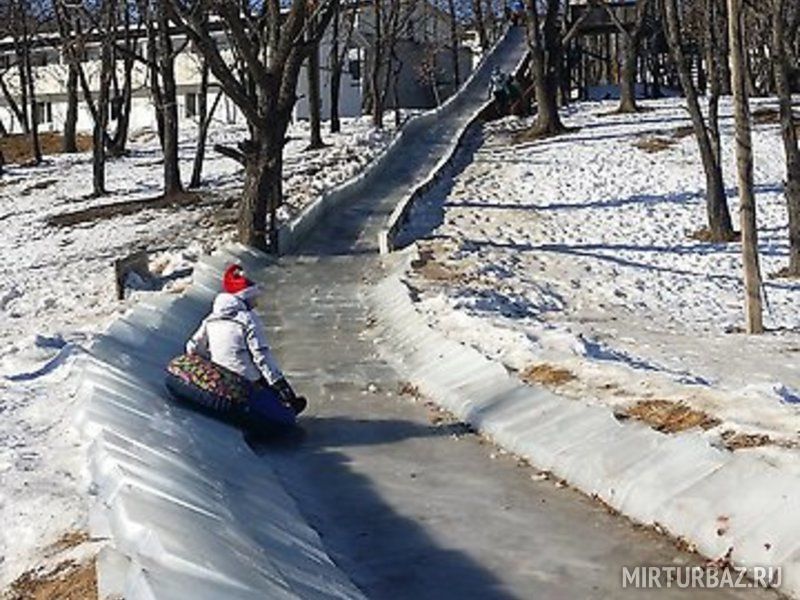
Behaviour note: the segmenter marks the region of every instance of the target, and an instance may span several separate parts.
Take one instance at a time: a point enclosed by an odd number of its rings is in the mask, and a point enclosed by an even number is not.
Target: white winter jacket
[[[263,325],[259,317],[248,306],[244,300],[236,295],[221,292],[215,299],[212,311],[203,321],[187,343],[186,348],[187,353],[197,353],[253,382],[257,381],[263,377],[270,385],[284,377],[270,351]]]

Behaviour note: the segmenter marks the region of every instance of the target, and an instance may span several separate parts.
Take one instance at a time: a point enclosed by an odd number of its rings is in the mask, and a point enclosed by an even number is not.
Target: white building
[[[447,47],[450,41],[449,16],[427,3],[415,2],[403,19],[404,27],[397,47],[401,65],[397,94],[401,108],[424,108],[435,106],[437,94],[440,101],[453,91],[451,51]],[[37,99],[36,117],[41,131],[61,130],[66,116],[68,67],[56,33],[36,37],[32,54],[33,74]],[[357,116],[361,114],[365,88],[372,57],[374,33],[374,16],[371,6],[364,4],[358,10],[350,46],[346,51],[340,87],[340,116]],[[173,47],[182,48],[175,61],[179,114],[182,119],[196,119],[201,58],[180,32],[173,35]],[[155,126],[155,116],[146,66],[137,60],[133,68],[132,104],[130,127],[132,131]],[[19,104],[19,89],[13,39],[0,39],[0,74],[13,97]],[[320,45],[322,116],[326,119],[330,111],[330,55],[332,46],[330,26]],[[91,41],[87,44],[83,65],[92,93],[96,94],[99,88],[100,56],[100,41]],[[223,95],[214,116],[216,120],[228,123],[242,122],[243,117],[233,102]],[[304,67],[298,82],[295,118],[308,117],[307,78]],[[4,95],[0,93],[0,119],[10,133],[20,132],[21,128]],[[89,131],[93,125],[91,114],[80,93],[78,130]],[[459,48],[461,79],[468,75],[473,65],[473,53],[465,48]],[[424,60],[435,63],[436,94],[430,80],[422,76],[419,64]],[[224,55],[230,53],[226,34],[221,30],[212,33]],[[146,38],[136,40],[138,55],[146,56]],[[121,89],[123,79],[122,56],[118,56],[117,80]],[[115,120],[114,99],[116,86],[112,86],[111,121]],[[209,104],[218,90],[212,76]],[[387,106],[392,107],[395,95],[393,89],[387,96]],[[346,26],[342,23],[340,37],[346,37]]]

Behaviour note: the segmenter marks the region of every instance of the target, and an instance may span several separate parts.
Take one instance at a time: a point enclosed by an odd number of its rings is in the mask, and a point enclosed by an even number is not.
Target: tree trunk
[[[382,4],[383,0],[373,0],[373,4],[375,16],[375,36],[373,50],[373,63],[371,67],[370,79],[371,83],[372,109],[373,124],[376,129],[383,129],[383,97],[380,82],[380,69],[384,54],[382,28]]]
[[[153,24],[153,19],[148,14],[148,3],[144,0],[139,0],[138,6],[143,15],[148,15],[146,18],[147,34],[147,59],[148,63],[150,96],[154,107],[156,127],[160,145],[163,152],[164,146],[164,119],[163,112],[164,100],[159,79],[159,69],[158,62],[161,58],[159,48],[160,43],[156,29]]]
[[[93,130],[93,195],[98,196],[105,194],[106,133],[108,120],[110,87],[113,67],[111,48],[113,32],[113,18],[108,17],[110,22],[104,34],[108,39],[104,39],[101,48],[101,62],[100,83]],[[113,13],[113,8],[105,8],[109,12]]]
[[[17,67],[20,96],[19,108],[20,112],[20,122],[22,133],[26,134],[30,134],[30,124],[29,103],[28,94],[29,88],[27,80],[27,70],[26,66],[27,60],[26,55],[30,49],[23,49],[21,45],[17,41],[17,47],[16,52],[18,63]]]
[[[11,92],[2,76],[0,76],[0,90],[2,93],[7,106],[10,110],[12,114],[19,124],[23,133],[27,132],[25,121],[25,116],[19,105]]]
[[[132,56],[126,54],[123,63],[123,67],[124,71],[123,75],[124,79],[122,91],[122,100],[119,108],[116,131],[109,148],[109,155],[117,157],[124,155],[126,151],[132,106],[133,69],[134,65]],[[132,48],[129,52],[133,52]]]
[[[786,181],[784,190],[789,221],[789,260],[787,275],[800,278],[800,152],[793,114],[790,75],[790,64],[786,49],[790,36],[786,36],[786,0],[773,0],[772,53],[774,81],[780,107],[781,130],[786,162]]]
[[[321,132],[321,104],[320,81],[319,45],[314,42],[307,61],[308,92],[309,115],[310,121],[310,142],[309,149],[318,149],[325,147]]]
[[[745,293],[746,331],[751,334],[763,333],[760,267],[759,263],[753,167],[751,117],[747,92],[744,53],[743,26],[743,12],[741,0],[728,0],[728,12],[729,34],[736,134],[737,177],[739,189]]]
[[[617,27],[618,31],[618,37],[622,35],[623,43],[623,57],[620,78],[620,104],[617,112],[624,113],[634,113],[638,111],[636,100],[636,90],[637,68],[639,61],[639,57],[650,0],[637,0],[635,18],[632,31],[627,30],[610,7],[605,7],[610,17]]]
[[[454,84],[453,93],[455,93],[460,85],[461,79],[459,60],[459,48],[458,25],[455,0],[448,0],[448,4],[450,21],[450,45],[452,60],[452,66],[454,78]]]
[[[638,47],[635,38],[631,35],[624,35],[624,55],[621,73],[620,84],[620,104],[618,108],[618,112],[623,113],[634,113],[638,111],[638,107],[636,101],[636,79],[637,71]]]
[[[555,135],[564,131],[558,110],[558,93],[559,87],[558,74],[561,57],[560,36],[558,25],[560,5],[559,0],[547,0],[547,10],[541,29],[536,0],[529,0],[526,22],[532,72],[534,78],[537,109],[537,117],[531,131],[536,135]]]
[[[78,73],[77,68],[70,62],[68,67],[67,88],[67,104],[63,136],[63,153],[74,153],[78,152],[77,141],[77,136],[78,106],[79,102],[78,89]]]
[[[659,99],[663,96],[661,89],[662,76],[661,69],[661,61],[658,53],[654,52],[650,62],[652,83],[651,81],[650,99]]]
[[[693,127],[697,140],[706,177],[706,204],[708,224],[710,236],[713,241],[730,241],[734,235],[724,184],[721,165],[717,159],[708,133],[689,66],[681,44],[681,37],[676,0],[665,0],[664,4],[667,23],[668,40],[679,79],[685,96]]]
[[[478,35],[480,47],[485,52],[489,49],[490,45],[484,20],[483,9],[481,0],[473,0],[472,3],[476,27]]]
[[[169,19],[163,3],[157,3],[156,11],[158,30],[157,38],[158,50],[158,70],[161,82],[163,131],[164,179],[164,195],[169,196],[183,192],[183,187],[181,181],[179,165],[178,122],[177,94],[174,67],[174,56],[171,39],[169,33]]]
[[[708,133],[716,163],[721,166],[722,156],[722,146],[719,123],[719,108],[722,89],[722,78],[721,64],[728,62],[728,55],[726,11],[720,9],[720,0],[706,0],[705,11],[706,20],[705,24],[706,34],[706,62],[708,66]]]
[[[268,130],[262,129],[258,130],[255,142],[246,154],[245,179],[239,210],[238,225],[239,242],[264,250],[278,251],[277,226],[277,210],[282,202],[282,157],[285,133],[288,122],[284,125],[279,124]]]
[[[204,59],[201,69],[201,80],[198,98],[198,129],[197,144],[193,164],[193,168],[190,183],[190,188],[199,188],[202,184],[202,174],[208,130],[211,120],[222,95],[218,93],[210,109],[208,107],[208,92],[209,70],[207,62]]]
[[[341,43],[340,36],[341,4],[338,0],[335,5],[335,11],[332,20],[332,32],[331,51],[329,56],[331,73],[330,78],[330,133],[339,133],[341,129],[339,110],[340,91],[343,64],[340,47]]]
[[[394,120],[395,130],[399,130],[402,124],[401,109],[401,102],[399,80],[400,74],[404,65],[395,51],[392,56],[395,66],[393,73],[392,89],[393,91],[394,115]]]
[[[33,156],[33,162],[38,165],[42,162],[42,152],[40,143],[38,127],[36,91],[30,52],[30,45],[27,38],[27,27],[24,32],[26,37],[25,44],[26,49],[25,54],[25,66],[27,83],[29,87],[28,92],[30,104],[30,133],[31,145]]]

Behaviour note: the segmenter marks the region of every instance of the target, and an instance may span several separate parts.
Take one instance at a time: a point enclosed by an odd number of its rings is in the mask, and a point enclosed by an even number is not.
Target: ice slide
[[[488,75],[495,63],[510,71],[525,52],[523,31],[511,30],[456,97],[441,109],[410,122],[399,140],[366,176],[338,191],[327,204],[296,223],[288,238],[297,253],[276,261],[239,247],[203,260],[196,269],[192,288],[181,298],[154,296],[114,324],[93,346],[83,372],[84,411],[79,423],[94,439],[89,455],[92,480],[91,535],[109,540],[97,561],[101,596],[129,599],[369,598],[511,598],[616,597],[622,564],[673,564],[676,551],[667,544],[626,527],[579,495],[527,477],[512,460],[490,459],[490,450],[457,424],[431,424],[429,410],[401,395],[402,377],[379,357],[366,293],[382,273],[377,240],[396,208],[431,179],[486,101]],[[307,436],[291,445],[261,446],[255,454],[235,429],[167,403],[162,369],[209,307],[224,266],[232,260],[243,262],[267,288],[265,314],[275,351],[298,390],[312,400],[302,424]],[[700,591],[693,598],[723,597],[715,592]],[[407,344],[415,344],[415,332],[408,332]]]
[[[361,598],[361,592],[330,558],[322,541],[300,513],[296,503],[284,490],[271,465],[253,454],[235,429],[168,404],[163,383],[163,368],[209,308],[222,269],[229,260],[243,261],[254,269],[269,269],[270,259],[242,248],[210,258],[196,267],[192,288],[181,298],[160,296],[145,300],[98,338],[82,365],[83,410],[78,423],[93,439],[89,455],[92,484],[90,523],[92,536],[110,540],[97,561],[101,596],[134,599]],[[464,89],[444,107],[410,121],[403,137],[380,162],[384,169],[373,169],[369,176],[342,190],[340,198],[378,197],[375,188],[404,190],[442,155],[447,142],[484,102],[488,71],[494,63],[514,63],[520,58],[520,35],[513,33],[500,42]],[[350,239],[337,230],[337,245],[350,246]],[[401,163],[409,167],[401,178],[391,175]],[[392,197],[381,197],[380,210],[389,210]],[[383,186],[391,176],[397,180],[389,187]],[[301,231],[295,231],[293,241],[299,240]]]

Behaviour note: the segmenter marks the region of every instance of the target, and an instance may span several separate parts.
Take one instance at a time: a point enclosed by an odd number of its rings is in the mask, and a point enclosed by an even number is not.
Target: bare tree
[[[16,63],[13,63],[9,68],[2,72],[0,72],[0,92],[2,92],[6,105],[9,109],[20,126],[23,133],[27,133],[28,131],[27,118],[4,78],[15,65],[16,67]]]
[[[761,291],[761,278],[758,251],[758,243],[754,187],[751,118],[746,80],[747,80],[743,26],[744,13],[742,0],[728,0],[730,57],[732,74],[736,136],[737,176],[739,189],[745,293],[746,328],[748,333],[755,334],[763,332],[763,325]]]
[[[38,14],[34,11],[38,6],[29,5],[21,0],[13,0],[10,4],[10,26],[15,52],[18,81],[20,123],[24,133],[29,134],[34,163],[39,164],[42,160],[42,155],[38,131],[39,117],[37,109],[36,89],[33,70],[32,59],[34,39],[37,27]]]
[[[63,130],[62,149],[63,153],[78,153],[77,138],[77,129],[79,106],[78,83],[78,73],[72,66],[68,66],[67,87],[67,104]]]
[[[708,133],[716,163],[721,165],[722,157],[722,148],[719,121],[719,109],[721,96],[726,90],[730,93],[731,80],[728,57],[729,51],[728,18],[726,0],[704,0],[704,9],[701,20],[704,25],[704,35],[707,78],[706,82],[708,110]]]
[[[99,89],[96,106],[92,112],[94,117],[93,138],[93,194],[97,196],[106,194],[106,148],[111,79],[114,67],[113,60],[113,48],[116,31],[116,19],[117,13],[115,0],[106,0],[101,6],[100,22],[102,39],[100,49],[101,56]],[[86,98],[87,103],[91,104],[91,94],[88,89],[88,84],[84,74],[83,79]]]
[[[620,103],[617,112],[624,113],[634,113],[638,111],[636,100],[636,87],[637,65],[646,28],[648,10],[652,4],[652,0],[637,0],[635,7],[635,19],[630,29],[621,23],[613,9],[604,1],[603,6],[622,37],[623,41],[623,56],[620,80]]]
[[[79,47],[80,41],[77,37],[72,27],[72,23],[61,0],[55,0],[53,8],[60,36],[62,54],[67,64],[68,71],[66,85],[67,105],[63,131],[63,153],[78,153],[77,138],[77,129],[79,105],[79,57],[80,51]]]
[[[341,124],[339,111],[340,91],[344,65],[350,49],[353,33],[355,29],[355,22],[358,9],[357,6],[343,6],[342,0],[334,0],[334,14],[332,18],[332,41],[329,59],[330,69],[330,133],[338,133],[341,129]],[[343,38],[341,29],[343,8],[347,9],[345,13],[345,30]]]
[[[65,0],[57,0],[55,15],[61,31],[70,31],[70,43],[65,46],[65,57],[69,65],[76,70],[79,84],[83,94],[84,101],[93,119],[92,152],[93,176],[93,196],[100,196],[106,194],[106,165],[108,154],[106,150],[110,142],[108,127],[111,85],[114,68],[114,51],[118,13],[118,0],[108,0],[93,6],[78,4]],[[94,94],[82,62],[86,55],[92,33],[99,42],[100,60],[98,91]]]
[[[199,188],[202,184],[202,171],[204,162],[208,130],[214,114],[223,94],[221,90],[218,91],[209,109],[208,104],[209,78],[209,69],[206,61],[201,58],[200,75],[200,86],[197,98],[198,118],[198,131],[196,143],[196,147],[190,184],[190,188]]]
[[[790,48],[796,42],[800,25],[800,6],[788,0],[771,0],[772,33],[771,44],[771,51],[776,92],[779,100],[780,110],[781,131],[785,154],[786,170],[785,195],[789,220],[789,263],[785,274],[795,277],[800,276],[800,151],[792,105],[791,68]]]
[[[306,0],[293,0],[283,16],[279,0],[267,0],[262,3],[241,5],[211,0],[171,0],[175,13],[225,92],[247,119],[252,138],[241,143],[239,158],[245,166],[245,183],[239,209],[238,230],[240,242],[265,249],[268,235],[270,248],[277,250],[277,210],[282,202],[282,167],[286,133],[296,99],[296,88],[301,66],[311,49],[309,42],[319,40],[333,13],[333,4],[327,0],[320,4],[311,3]],[[225,60],[214,37],[210,34],[207,15],[212,15],[225,25],[235,54],[240,58],[249,80],[238,78],[237,68]]]
[[[454,89],[460,86],[461,78],[459,59],[460,38],[459,33],[459,18],[456,0],[448,0],[448,13],[450,25],[450,50],[452,58],[452,69],[454,80]]]
[[[117,123],[114,135],[108,140],[108,155],[116,157],[124,155],[126,151],[132,106],[133,84],[133,70],[135,61],[138,57],[136,53],[136,42],[139,33],[132,30],[132,15],[133,5],[127,0],[123,0],[120,6],[121,17],[123,25],[121,33],[122,37],[121,45],[117,41],[112,50],[113,55],[112,84],[114,92],[111,102]],[[117,64],[121,56],[123,85],[119,86]]]
[[[729,241],[734,238],[734,234],[724,186],[722,168],[718,153],[715,149],[707,128],[700,104],[698,91],[692,78],[691,67],[684,51],[681,34],[681,23],[677,0],[664,0],[664,12],[667,28],[667,39],[685,98],[700,151],[706,178],[706,208],[710,238],[714,241]]]
[[[372,46],[369,80],[368,103],[373,119],[373,125],[377,128],[382,128],[385,109],[392,82],[398,79],[401,66],[398,62],[397,46],[401,34],[407,27],[413,16],[417,6],[413,0],[372,0],[373,20],[370,35]],[[395,84],[394,94],[400,94]]]
[[[28,13],[22,2],[18,2],[19,10],[19,20],[21,28],[22,65],[25,71],[25,81],[27,85],[28,100],[30,104],[30,140],[34,163],[39,165],[42,161],[42,153],[39,135],[39,122],[41,117],[37,100],[36,86],[33,69],[32,51],[33,41],[36,31],[37,15],[33,13]]]
[[[543,14],[540,14],[540,6],[538,0],[527,0],[526,25],[531,69],[533,76],[537,110],[537,117],[530,133],[537,136],[555,135],[564,131],[558,110],[558,97],[563,50],[561,33],[563,16],[569,8],[569,0],[543,0]]]
[[[322,127],[321,106],[320,72],[319,44],[318,40],[312,39],[308,41],[310,49],[307,60],[306,69],[308,89],[308,98],[310,129],[310,140],[309,149],[312,150],[323,148],[325,144],[323,140],[321,131]],[[313,28],[313,23],[312,26],[307,28],[306,36],[312,36],[311,32]]]
[[[164,195],[169,196],[181,193],[183,189],[180,172],[179,157],[179,120],[177,100],[177,86],[175,76],[175,58],[185,48],[186,43],[174,48],[171,24],[175,19],[172,3],[168,0],[137,0],[138,9],[147,33],[147,54],[146,63],[149,69],[151,98],[155,107],[157,126],[164,159],[163,167]]]
[[[478,34],[479,43],[482,51],[486,52],[490,48],[490,43],[485,20],[484,11],[481,0],[472,0],[472,5],[475,27]]]

